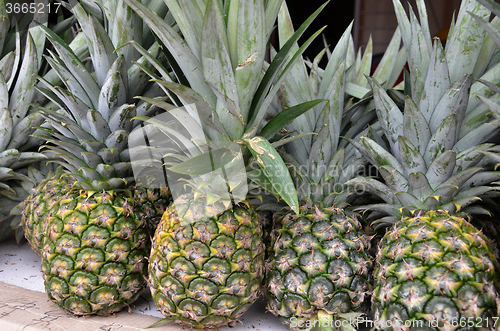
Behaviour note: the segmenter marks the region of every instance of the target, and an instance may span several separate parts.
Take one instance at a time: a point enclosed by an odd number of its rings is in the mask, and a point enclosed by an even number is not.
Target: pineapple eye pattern
[[[98,314],[107,315],[133,302],[146,285],[144,277],[147,246],[142,238],[146,238],[147,231],[140,216],[124,215],[122,210],[109,207],[114,204],[123,205],[125,197],[109,193],[94,193],[90,198],[85,191],[74,191],[71,196],[75,209],[67,209],[64,213],[64,220],[54,217],[48,218],[47,232],[42,238],[42,271],[49,297],[63,308],[77,315]],[[132,242],[129,238],[136,238]]]
[[[364,236],[359,221],[337,208],[321,208],[304,205],[299,215],[288,213],[278,221],[279,227],[273,233],[273,247],[269,261],[269,268],[266,287],[267,306],[286,324],[293,327],[303,319],[309,323],[322,322],[331,314],[344,313],[364,309],[368,295],[368,276],[371,264],[366,251],[367,243],[363,240],[355,240]]]
[[[176,202],[183,204],[169,207],[165,213],[153,239],[151,256],[149,266],[149,280],[155,302],[162,307],[161,310],[164,315],[171,316],[184,325],[194,327],[213,325],[225,325],[234,323],[256,299],[263,279],[264,269],[264,250],[260,217],[246,205],[237,205],[231,209],[227,209],[220,202],[207,206],[216,216],[197,215],[198,222],[185,223],[178,214],[178,210],[188,210],[190,205],[206,204],[199,196],[185,195]]]

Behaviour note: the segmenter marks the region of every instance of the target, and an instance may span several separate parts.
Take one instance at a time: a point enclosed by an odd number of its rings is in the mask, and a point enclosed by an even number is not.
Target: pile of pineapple
[[[108,315],[131,305],[147,285],[164,318],[194,328],[216,328],[235,324],[263,291],[270,311],[292,330],[355,330],[362,325],[382,330],[487,330],[500,328],[500,273],[496,243],[482,233],[496,233],[498,225],[486,218],[497,210],[500,174],[496,169],[500,154],[500,5],[490,0],[463,0],[444,45],[431,37],[424,0],[416,0],[417,8],[406,13],[400,0],[393,0],[399,26],[379,64],[373,73],[371,39],[364,52],[355,49],[350,25],[332,51],[327,45],[312,61],[301,54],[322,31],[308,32],[307,28],[326,4],[321,7],[295,31],[284,0],[75,0],[61,1],[37,0],[38,8],[62,8],[53,24],[46,11],[14,15],[11,4],[0,1],[0,217],[0,240],[14,232],[19,241],[23,235],[42,259],[42,272],[48,298],[73,315]],[[310,36],[302,45],[297,42],[305,32]],[[278,42],[269,43],[274,32]],[[396,83],[403,70],[404,81]],[[326,67],[318,65],[326,57]]]

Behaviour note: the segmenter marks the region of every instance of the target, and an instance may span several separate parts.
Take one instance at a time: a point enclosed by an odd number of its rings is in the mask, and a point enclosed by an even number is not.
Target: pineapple
[[[178,145],[177,152],[169,152],[169,186],[174,197],[173,205],[164,214],[153,239],[149,268],[149,283],[154,300],[167,319],[193,328],[214,328],[234,324],[256,299],[264,274],[264,249],[260,222],[261,216],[248,202],[245,167],[249,168],[248,176],[255,182],[276,192],[292,209],[297,211],[297,197],[288,170],[275,149],[267,140],[291,120],[316,105],[316,101],[289,108],[284,118],[275,118],[267,123],[264,121],[279,88],[296,60],[319,31],[289,57],[288,53],[318,11],[294,34],[270,64],[265,63],[266,47],[282,0],[170,1],[169,8],[181,31],[181,35],[168,26],[151,11],[133,1],[125,0],[156,33],[171,55],[177,66],[173,65],[175,77],[184,85],[176,84],[164,69],[159,83],[169,95],[172,104],[159,100],[145,99],[169,111],[170,119],[149,119],[152,126],[167,135],[168,139],[149,139],[149,141],[169,141]],[[184,175],[179,185],[172,179],[173,173]]]
[[[349,26],[329,58],[325,70],[321,70],[317,65],[326,51],[321,52],[310,65],[311,71],[308,76],[305,66],[307,61],[299,62],[282,88],[279,100],[285,109],[297,103],[317,98],[329,100],[328,104],[321,103],[285,128],[290,132],[316,132],[314,136],[306,135],[284,146],[283,159],[289,163],[301,206],[298,215],[291,212],[275,214],[275,228],[272,234],[270,254],[267,265],[266,294],[268,309],[292,330],[328,330],[340,325],[347,329],[350,323],[357,324],[355,319],[368,311],[367,301],[370,291],[371,260],[368,253],[370,239],[364,232],[359,216],[345,209],[354,197],[344,183],[364,168],[366,161],[357,156],[353,147],[340,139],[341,135],[355,138],[360,132],[366,132],[367,124],[375,118],[373,100],[369,97],[365,75],[370,75],[371,49],[370,43],[362,57],[360,52],[356,59]],[[402,68],[396,63],[401,36],[397,30],[375,76],[391,86],[394,82],[392,77]],[[280,43],[285,44],[292,32],[284,28],[292,26],[287,9],[283,6],[279,17]],[[348,94],[362,98],[348,98]]]
[[[369,274],[371,267],[371,262],[367,253],[369,246],[369,239],[364,233],[361,225],[356,216],[334,205],[316,201],[311,204],[301,206],[299,215],[287,214],[279,220],[280,224],[275,231],[275,236],[266,277],[266,293],[268,309],[286,325],[294,330],[309,328],[315,329],[324,325],[347,325],[367,311],[366,299],[369,293]]]
[[[352,141],[358,150],[379,170],[383,183],[373,178],[356,178],[349,181],[348,185],[362,185],[365,190],[381,198],[383,203],[365,206],[359,209],[375,211],[377,226],[391,226],[380,243],[376,259],[375,287],[372,299],[372,308],[377,329],[382,330],[421,328],[432,330],[462,330],[465,323],[469,329],[492,329],[497,311],[498,294],[497,265],[490,243],[484,235],[464,218],[466,214],[485,213],[484,208],[473,203],[484,197],[496,196],[495,188],[489,185],[500,178],[500,174],[493,171],[485,171],[479,166],[485,152],[493,149],[490,139],[498,134],[498,120],[493,120],[485,98],[486,86],[479,81],[472,84],[474,76],[489,81],[500,66],[491,62],[495,46],[469,12],[484,19],[491,15],[487,9],[474,1],[463,1],[461,8],[444,50],[438,40],[430,41],[424,1],[417,1],[421,22],[411,10],[409,20],[398,0],[394,2],[410,67],[410,75],[404,80],[407,93],[403,112],[377,82],[373,82],[373,91],[378,117],[386,140],[364,137],[358,142]],[[382,218],[378,218],[379,213],[387,214]]]
[[[412,217],[406,217],[394,225],[381,240],[375,275],[375,288],[372,307],[378,329],[392,330],[391,325],[423,325],[432,326],[432,330],[445,329],[454,330],[472,321],[473,329],[493,329],[495,322],[493,317],[497,316],[498,284],[497,275],[498,265],[492,253],[492,248],[488,239],[476,228],[463,218],[451,215],[447,210],[432,210],[425,212],[420,212]]]
[[[168,317],[174,317],[178,323],[194,327],[215,328],[235,322],[259,296],[264,270],[264,249],[260,216],[249,206],[241,203],[228,209],[221,201],[209,204],[203,194],[183,194],[167,209],[154,236],[149,268],[150,274],[149,280],[154,299],[163,314]],[[199,214],[195,215],[196,221],[192,222],[183,212],[192,213],[195,209]]]
[[[133,103],[133,93],[152,93],[153,97],[160,93],[154,84],[147,84],[148,77],[141,71],[150,67],[145,59],[140,59],[135,63],[128,63],[126,59],[137,55],[134,47],[124,46],[115,51],[116,47],[135,36],[137,43],[142,36],[142,25],[128,30],[114,25],[128,17],[137,18],[122,1],[108,2],[108,6],[115,5],[113,19],[106,16],[108,31],[94,15],[89,15],[79,3],[71,2],[72,10],[83,30],[91,57],[91,72],[63,40],[48,28],[40,26],[56,51],[47,57],[47,61],[64,84],[64,88],[55,86],[40,76],[38,90],[55,104],[57,108],[39,110],[51,126],[41,128],[36,137],[46,141],[45,150],[56,157],[65,173],[49,179],[36,188],[25,206],[26,227],[32,229],[31,241],[42,255],[42,270],[46,291],[50,299],[69,312],[78,315],[108,315],[131,304],[145,286],[146,262],[150,245],[147,217],[157,217],[156,211],[166,207],[139,204],[149,194],[131,186],[134,182],[127,143],[129,134],[138,122],[132,119],[137,115],[147,115],[156,108],[144,102]],[[155,43],[150,46],[151,56],[158,56],[159,45]],[[164,198],[151,191],[156,202]]]
[[[144,276],[146,271],[145,257],[149,251],[149,232],[130,191],[108,190],[97,191],[93,190],[78,189],[64,194],[56,207],[58,211],[50,210],[52,214],[47,222],[42,245],[42,270],[46,292],[51,300],[67,311],[77,315],[87,315],[91,314],[108,315],[119,310],[135,301],[145,286]]]

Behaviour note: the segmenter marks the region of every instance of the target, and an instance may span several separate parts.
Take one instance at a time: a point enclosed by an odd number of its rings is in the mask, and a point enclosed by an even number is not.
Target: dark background
[[[305,41],[315,32],[327,24],[327,28],[323,32],[331,49],[333,49],[345,30],[354,18],[355,0],[332,0],[323,10],[299,41],[299,45]],[[307,1],[301,0],[286,0],[295,29],[326,1],[321,0],[311,0]],[[305,55],[312,60],[324,47],[322,36],[318,36],[311,46],[306,50]],[[370,0],[374,2],[379,0]]]

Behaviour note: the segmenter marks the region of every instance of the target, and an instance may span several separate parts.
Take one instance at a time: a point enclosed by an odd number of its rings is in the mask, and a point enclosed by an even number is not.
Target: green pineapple
[[[147,225],[147,217],[157,217],[157,211],[167,207],[141,203],[152,192],[140,192],[132,186],[134,181],[127,143],[128,135],[139,122],[133,120],[133,116],[151,114],[156,108],[144,102],[133,103],[133,95],[137,93],[160,95],[161,91],[153,84],[148,84],[148,78],[141,70],[151,68],[143,57],[133,64],[125,60],[138,55],[134,48],[126,46],[117,49],[123,42],[134,38],[141,43],[143,26],[123,30],[114,24],[128,17],[138,18],[122,1],[107,2],[108,6],[115,5],[113,18],[109,18],[104,10],[107,29],[98,21],[103,18],[89,15],[79,3],[71,2],[72,10],[82,28],[91,57],[92,71],[87,68],[64,41],[48,28],[42,28],[55,50],[46,60],[64,84],[64,88],[55,86],[41,76],[38,90],[56,105],[55,109],[40,110],[50,126],[40,128],[41,132],[35,136],[46,141],[45,151],[55,156],[64,169],[64,174],[58,174],[37,187],[25,205],[24,213],[34,249],[40,251],[42,258],[42,270],[46,291],[50,299],[66,310],[77,315],[108,315],[131,304],[145,286],[146,262],[150,246],[150,230]],[[167,203],[159,193],[152,191],[155,202]],[[159,45],[155,43],[150,46],[152,56],[158,56]]]
[[[367,312],[366,300],[369,295],[369,275],[371,268],[371,262],[367,252],[369,248],[369,239],[364,233],[360,223],[355,215],[335,206],[326,206],[321,202],[314,202],[313,205],[302,205],[299,215],[287,214],[279,220],[280,224],[276,229],[272,253],[269,259],[266,281],[266,293],[269,310],[278,317],[286,325],[294,330],[310,329],[316,330],[322,327],[326,330],[333,329],[335,325],[348,325],[358,317]]]
[[[293,51],[295,58],[287,56],[296,41],[319,10],[309,19],[280,51],[272,63],[265,63],[266,47],[282,1],[242,0],[169,2],[169,8],[181,31],[182,37],[150,11],[133,1],[126,0],[157,34],[178,66],[170,77],[160,68],[162,75],[160,83],[169,94],[171,104],[158,100],[146,100],[168,110],[172,120],[151,119],[150,123],[178,145],[182,152],[167,152],[172,158],[168,171],[187,176],[178,184],[170,178],[169,185],[174,196],[174,203],[163,216],[153,239],[149,269],[149,282],[154,300],[167,319],[195,328],[213,328],[234,324],[256,299],[264,274],[264,248],[262,239],[261,216],[248,202],[247,176],[260,185],[276,191],[293,210],[297,210],[297,196],[287,169],[273,146],[267,141],[293,118],[303,113],[319,102],[315,101],[287,109],[284,118],[276,118],[268,122],[264,121],[279,88],[296,60],[319,31],[299,49]],[[172,82],[174,75],[183,85]],[[182,190],[182,185],[193,189]]]
[[[497,311],[498,289],[499,284],[497,278],[498,265],[492,253],[492,248],[488,239],[476,228],[463,218],[452,216],[444,209],[418,213],[413,217],[405,217],[386,233],[379,245],[380,249],[377,258],[377,268],[375,272],[376,287],[373,296],[373,310],[378,329],[392,330],[389,323],[399,323],[400,325],[431,326],[431,330],[446,328],[454,330],[472,321],[473,329],[487,330],[493,328]]]
[[[400,2],[394,1],[411,71],[405,82],[407,95],[403,112],[378,83],[373,82],[373,90],[377,113],[387,143],[382,139],[361,138],[360,142],[352,142],[357,148],[379,171],[384,183],[372,178],[354,178],[347,184],[364,186],[365,190],[381,198],[385,202],[359,208],[389,215],[374,221],[380,226],[391,226],[380,243],[376,259],[375,288],[372,299],[372,308],[377,329],[392,330],[398,326],[404,329],[411,326],[428,330],[463,330],[464,323],[471,329],[492,329],[497,311],[498,294],[497,265],[490,243],[482,233],[461,216],[485,212],[484,208],[474,204],[481,198],[496,194],[491,184],[500,178],[497,172],[484,170],[480,167],[484,154],[494,146],[488,141],[498,134],[498,121],[492,119],[491,111],[483,96],[488,92],[486,86],[479,82],[472,83],[474,77],[491,80],[500,66],[491,62],[495,47],[489,38],[468,12],[484,18],[489,17],[490,11],[473,1],[464,1],[444,50],[438,40],[431,42],[424,2],[417,1],[421,23],[412,10],[408,19]]]
[[[135,301],[145,286],[146,263],[145,258],[149,250],[149,232],[130,191],[106,190],[98,191],[77,189],[64,194],[47,222],[42,245],[42,270],[46,292],[51,300],[67,311],[77,315],[87,315],[91,314],[108,315],[119,310]]]
[[[352,25],[346,31],[334,50],[329,56],[326,68],[322,71],[317,65],[327,50],[320,53],[310,65],[311,71],[308,76],[304,60],[298,63],[282,88],[279,100],[285,109],[297,103],[319,98],[329,100],[328,104],[321,103],[286,127],[287,131],[293,133],[313,132],[317,135],[306,135],[284,146],[283,159],[289,163],[301,206],[298,215],[290,212],[275,218],[275,228],[273,232],[266,281],[266,296],[269,310],[292,330],[330,330],[342,325],[347,329],[356,323],[356,318],[368,312],[368,299],[370,292],[371,261],[368,254],[370,238],[365,234],[359,216],[347,210],[348,202],[352,201],[354,190],[349,191],[344,184],[366,166],[366,161],[357,156],[353,147],[340,139],[341,135],[354,138],[362,132],[367,132],[367,125],[375,118],[373,101],[368,94],[366,75],[370,74],[371,55],[370,44],[362,57],[359,52],[356,58],[350,33]],[[375,75],[390,86],[394,85],[393,78],[400,67],[396,62],[401,37],[398,30]],[[288,12],[283,5],[278,22],[278,27],[292,27]],[[284,44],[293,31],[280,29],[280,43]],[[349,98],[348,94],[355,95],[362,99]]]

